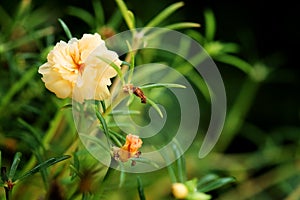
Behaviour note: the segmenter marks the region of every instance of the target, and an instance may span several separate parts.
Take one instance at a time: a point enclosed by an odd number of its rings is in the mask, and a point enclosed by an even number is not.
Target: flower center
[[[71,55],[72,60],[73,60],[75,70],[74,68],[75,75],[76,74],[80,73],[81,76],[84,70],[85,64],[81,61],[82,60],[77,58],[77,60],[75,56],[76,55]],[[80,58],[80,55],[79,56]]]
[[[82,75],[83,72],[85,67],[85,64],[80,61],[77,65],[77,69],[80,74]]]

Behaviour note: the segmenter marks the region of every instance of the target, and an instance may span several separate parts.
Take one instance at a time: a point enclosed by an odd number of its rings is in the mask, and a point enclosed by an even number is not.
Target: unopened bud
[[[172,192],[175,198],[179,199],[183,199],[187,197],[188,195],[188,190],[186,186],[182,183],[173,183],[172,186]]]

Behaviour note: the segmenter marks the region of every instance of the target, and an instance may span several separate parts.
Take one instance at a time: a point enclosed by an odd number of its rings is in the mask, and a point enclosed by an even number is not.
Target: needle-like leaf
[[[67,159],[71,157],[72,156],[66,155],[61,156],[52,158],[51,158],[41,163],[35,167],[19,177],[18,177],[16,181],[19,181],[24,179],[29,176],[34,174],[42,170],[43,169],[47,168],[57,163]]]
[[[22,154],[21,152],[17,152],[14,157],[14,159],[9,172],[8,177],[9,180],[13,180],[14,177],[18,166],[20,162]]]
[[[59,19],[58,20],[60,23],[68,38],[69,39],[73,38],[72,37],[71,31],[70,30],[63,20]]]

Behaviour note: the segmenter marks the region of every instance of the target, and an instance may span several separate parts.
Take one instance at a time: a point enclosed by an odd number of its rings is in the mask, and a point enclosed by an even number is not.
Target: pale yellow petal
[[[90,55],[94,50],[100,46],[101,46],[101,48],[105,47],[105,43],[104,40],[102,40],[100,35],[96,33],[94,34],[84,34],[82,38],[79,41],[78,46],[79,50],[81,53],[81,58],[83,61],[84,62]]]
[[[47,88],[48,89],[56,94],[56,96],[60,98],[64,98],[71,97],[72,92],[72,88],[69,82],[64,80],[58,80],[60,81],[52,82],[49,84],[45,84]]]
[[[47,62],[40,67],[38,72],[43,75],[42,79],[49,90],[53,92],[60,98],[72,97],[77,101],[81,102],[85,99],[92,99],[103,100],[110,97],[108,86],[112,84],[110,78],[116,77],[117,73],[110,65],[100,59],[100,57],[104,57],[120,67],[121,63],[116,53],[107,49],[104,42],[99,34],[95,33],[96,34],[84,34],[82,38],[80,39],[73,38],[67,43],[63,41],[58,42],[53,49],[47,56]]]
[[[47,62],[48,63],[45,63],[41,66],[39,68],[38,73],[43,74],[44,74],[48,73],[51,69],[51,67],[52,65]]]
[[[96,88],[95,92],[94,97],[96,100],[101,100],[108,99],[110,97],[110,93],[107,87],[108,86],[98,85]]]

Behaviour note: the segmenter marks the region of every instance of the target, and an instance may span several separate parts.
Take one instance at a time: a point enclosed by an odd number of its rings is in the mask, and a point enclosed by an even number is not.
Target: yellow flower
[[[129,160],[130,158],[134,157],[138,158],[139,157],[141,153],[139,150],[139,148],[141,148],[143,142],[142,141],[138,136],[130,134],[129,133],[126,137],[126,141],[124,145],[121,148],[115,147],[113,149],[114,158],[117,160],[120,160],[121,162],[125,162]],[[131,164],[133,165],[136,163],[134,162]]]
[[[42,79],[45,84],[46,88],[55,93],[58,98],[66,98],[70,97],[79,102],[82,102],[86,99],[105,100],[111,95],[107,87],[111,84],[110,78],[116,76],[117,72],[107,63],[101,60],[101,57],[105,58],[116,64],[118,66],[120,66],[122,62],[118,59],[118,55],[114,52],[107,49],[104,42],[99,34],[95,33],[96,34],[84,34],[81,39],[72,38],[68,43],[61,41],[57,43],[52,51],[47,55],[47,62],[40,67],[38,72],[43,75]]]

